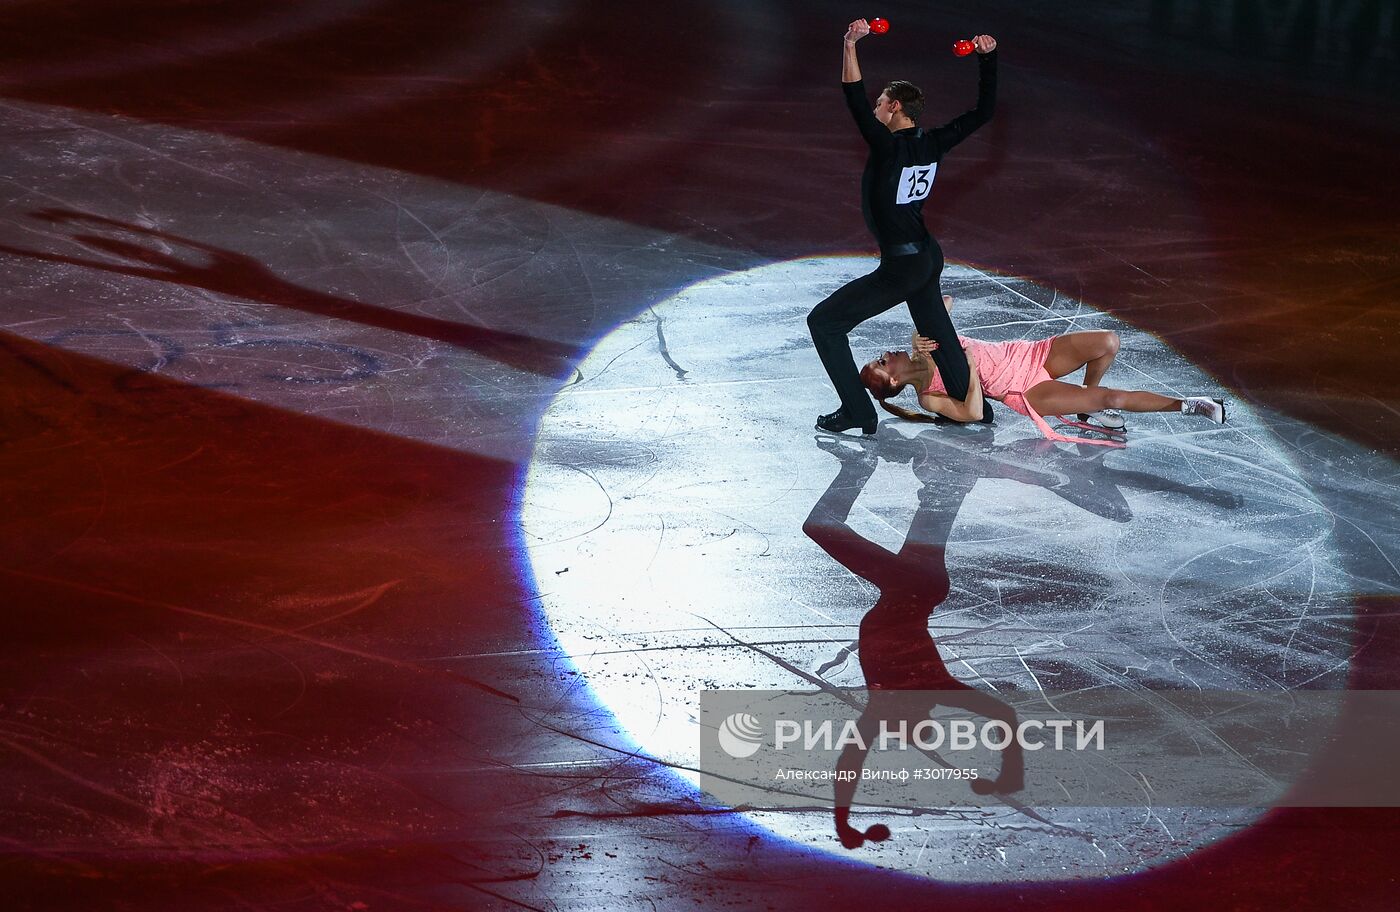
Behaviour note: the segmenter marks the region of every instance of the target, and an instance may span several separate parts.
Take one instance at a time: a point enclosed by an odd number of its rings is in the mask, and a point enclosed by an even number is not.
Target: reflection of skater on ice
[[[1017,726],[1016,712],[1004,702],[959,681],[947,669],[928,630],[930,613],[949,595],[950,583],[944,559],[945,543],[960,504],[976,480],[977,475],[940,472],[937,480],[929,476],[919,494],[919,506],[900,551],[896,555],[857,534],[846,524],[852,505],[878,464],[872,456],[831,440],[819,440],[818,444],[841,460],[841,469],[804,524],[804,532],[838,562],[879,589],[881,596],[860,622],[858,656],[868,690],[867,706],[856,723],[865,747],[847,746],[840,755],[835,793],[835,823],[838,836],[847,848],[858,848],[867,838],[879,842],[890,835],[887,827],[879,823],[862,832],[849,824],[850,810],[869,745],[875,744],[882,722],[904,721],[909,729],[928,718],[939,702]],[[1022,787],[1023,763],[1020,745],[1014,741],[1004,752],[1000,777],[974,780],[971,786],[981,794],[1016,791]],[[917,475],[931,475],[933,464],[924,453],[913,456]]]
[[[1148,473],[1104,466],[1105,450],[1073,451],[1040,439],[1023,438],[1009,445],[995,445],[991,428],[975,424],[967,434],[948,436],[932,428],[910,439],[896,432],[875,447],[860,440],[818,436],[817,445],[840,460],[840,470],[804,521],[803,532],[849,571],[879,588],[878,601],[861,619],[856,648],[869,699],[856,725],[866,745],[878,745],[880,721],[889,720],[886,730],[897,730],[901,719],[910,731],[941,703],[1016,727],[1016,713],[995,695],[969,687],[949,672],[928,629],[932,612],[946,600],[952,588],[944,551],[964,500],[980,479],[1003,479],[1050,491],[1069,505],[1117,523],[1131,522],[1134,514],[1124,490],[1157,492],[1187,499],[1210,508],[1232,510],[1242,506],[1238,496],[1206,486],[1183,485]],[[851,510],[881,461],[910,464],[919,483],[918,505],[898,553],[893,553],[856,533],[848,523]],[[835,784],[835,823],[842,844],[850,848],[889,837],[889,829],[880,823],[862,832],[848,822],[867,750],[847,746],[838,761],[838,771],[855,771],[855,780]],[[1020,745],[1014,739],[1002,755],[1000,775],[968,782],[979,793],[1009,794],[1022,788],[1024,771]]]

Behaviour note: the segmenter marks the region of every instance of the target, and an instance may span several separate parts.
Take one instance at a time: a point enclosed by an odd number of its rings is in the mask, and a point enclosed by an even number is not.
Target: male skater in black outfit
[[[870,32],[869,24],[863,19],[851,23],[844,39],[842,79],[846,101],[871,151],[862,178],[862,208],[866,223],[878,241],[881,257],[878,269],[845,285],[811,310],[807,321],[816,349],[841,400],[841,409],[817,419],[817,429],[837,433],[859,426],[867,436],[877,428],[876,411],[860,380],[846,335],[857,325],[906,300],[918,332],[940,344],[932,356],[950,397],[965,399],[970,380],[968,363],[942,301],[940,278],[944,263],[942,250],[923,224],[922,206],[930,191],[937,165],[946,153],[992,117],[996,90],[996,41],[984,34],[973,39],[979,58],[980,74],[977,106],[938,129],[926,131],[916,125],[925,101],[922,91],[908,82],[896,81],[888,85],[871,111],[856,56],[856,42]],[[991,406],[986,404],[981,421],[991,422]]]

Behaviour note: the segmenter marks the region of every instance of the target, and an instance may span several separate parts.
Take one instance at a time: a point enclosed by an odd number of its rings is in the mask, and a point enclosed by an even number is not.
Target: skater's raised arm
[[[996,40],[988,35],[978,35],[973,40],[979,59],[979,87],[976,107],[930,132],[944,154],[993,117],[996,101],[997,69]]]
[[[858,128],[869,145],[884,148],[892,144],[893,140],[889,129],[876,118],[867,96],[857,57],[856,42],[870,33],[870,29],[865,19],[858,19],[849,24],[843,43],[842,86],[846,101]]]
[[[842,83],[853,83],[863,81],[857,58],[856,43],[871,32],[868,22],[862,18],[850,23],[843,42]]]

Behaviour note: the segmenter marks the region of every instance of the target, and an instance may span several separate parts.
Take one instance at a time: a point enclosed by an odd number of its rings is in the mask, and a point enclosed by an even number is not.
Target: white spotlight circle
[[[804,316],[823,296],[874,265],[867,258],[831,257],[773,264],[699,283],[614,329],[580,365],[581,379],[559,393],[542,418],[522,506],[523,530],[549,629],[632,746],[682,770],[698,763],[698,692],[707,689],[861,688],[857,627],[877,596],[872,586],[823,551],[802,529],[809,513],[838,475],[839,459],[814,441],[811,421],[836,402],[807,334]],[[1078,687],[1258,689],[1344,687],[1350,650],[1351,578],[1334,549],[1334,517],[1275,434],[1287,421],[1234,400],[1224,429],[1177,415],[1131,415],[1127,450],[1047,445],[1029,421],[1003,407],[991,434],[917,426],[886,417],[871,451],[881,464],[858,493],[846,525],[855,536],[892,554],[901,548],[922,489],[909,463],[885,458],[899,439],[914,442],[964,484],[941,541],[952,591],[934,610],[928,627],[950,672],[970,685],[987,690]],[[840,856],[937,879],[969,882],[1095,878],[1142,871],[1241,831],[1259,811],[1188,808],[1045,809],[1039,822],[1011,809],[885,816],[895,834],[876,851],[848,852],[835,839],[830,812],[750,812],[746,816],[775,834]],[[1217,392],[1219,383],[1154,337],[1034,283],[953,265],[944,274],[961,333],[985,339],[1035,338],[1082,329],[1115,329],[1123,339],[1119,360],[1104,382],[1180,395]],[[850,338],[858,361],[909,343],[909,315],[900,308],[857,329]]]

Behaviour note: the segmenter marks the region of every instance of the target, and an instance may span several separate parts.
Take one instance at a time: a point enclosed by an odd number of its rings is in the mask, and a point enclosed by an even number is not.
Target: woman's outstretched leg
[[[1225,409],[1223,400],[1210,397],[1175,398],[1147,391],[1127,391],[1104,387],[1084,387],[1051,379],[1040,383],[1025,392],[1026,401],[1040,415],[1060,415],[1101,411],[1105,409],[1113,409],[1130,412],[1174,412],[1205,417],[1217,424],[1225,424]]]
[[[1061,415],[1112,409],[1131,412],[1171,412],[1180,411],[1190,414],[1206,414],[1193,406],[1200,401],[1212,401],[1200,396],[1185,400],[1146,391],[1127,391],[1104,387],[1084,387],[1060,381],[1044,381],[1025,392],[1027,402],[1041,415]],[[1219,419],[1211,416],[1218,423],[1223,423],[1223,408]],[[1192,409],[1183,408],[1184,403],[1193,405]]]

